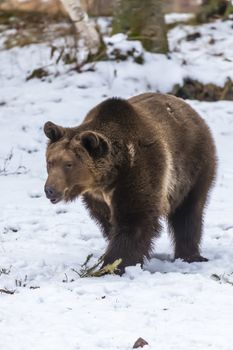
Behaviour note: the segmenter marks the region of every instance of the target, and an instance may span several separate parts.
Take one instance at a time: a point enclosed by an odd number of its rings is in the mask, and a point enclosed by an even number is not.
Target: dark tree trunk
[[[140,40],[146,50],[158,53],[166,53],[168,50],[168,44],[166,32],[166,28],[163,11],[163,0],[148,0],[144,1],[140,0],[119,0],[115,10],[113,24],[113,34],[121,32],[127,34],[130,39]]]
[[[197,14],[197,21],[201,23],[209,21],[212,17],[217,16],[227,17],[229,14],[233,13],[233,7],[230,0],[203,0],[200,9]]]

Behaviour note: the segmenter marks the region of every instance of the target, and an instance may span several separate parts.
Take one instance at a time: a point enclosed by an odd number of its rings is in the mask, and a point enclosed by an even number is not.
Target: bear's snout
[[[53,204],[56,204],[59,200],[60,202],[61,197],[58,192],[54,189],[54,187],[47,185],[45,185],[45,188],[44,188],[46,196]]]

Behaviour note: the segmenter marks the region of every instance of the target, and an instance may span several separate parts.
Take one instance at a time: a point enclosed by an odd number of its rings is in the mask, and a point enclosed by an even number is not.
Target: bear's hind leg
[[[196,262],[209,261],[205,258],[200,255],[199,248],[202,234],[203,212],[207,197],[208,192],[210,185],[206,186],[202,183],[197,183],[178,208],[171,214],[169,216],[168,220],[169,226],[173,235],[175,246],[175,259],[179,258],[185,261],[190,262]]]

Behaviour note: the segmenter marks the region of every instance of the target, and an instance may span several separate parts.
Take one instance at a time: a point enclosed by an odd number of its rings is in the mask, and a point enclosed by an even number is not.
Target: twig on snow
[[[25,166],[19,165],[18,166],[15,170],[11,171],[9,170],[9,166],[11,161],[13,157],[13,150],[11,150],[9,154],[8,154],[4,160],[3,165],[4,166],[0,167],[0,176],[17,175],[26,174],[28,171]]]
[[[5,293],[3,294],[8,294],[13,295],[15,292],[15,290],[9,290],[6,288],[2,289],[0,289],[0,293],[2,294]]]

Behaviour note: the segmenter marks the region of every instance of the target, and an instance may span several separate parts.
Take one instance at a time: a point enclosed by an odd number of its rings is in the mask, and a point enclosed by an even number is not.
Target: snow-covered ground
[[[153,258],[145,263],[143,270],[139,267],[130,267],[122,277],[106,276],[99,278],[79,278],[77,272],[89,253],[93,253],[95,261],[104,251],[106,243],[96,225],[90,219],[81,202],[53,206],[45,197],[43,191],[46,174],[44,154],[46,146],[46,139],[42,131],[44,122],[50,120],[68,126],[79,124],[87,111],[98,102],[110,96],[126,97],[149,90],[169,91],[174,83],[180,83],[186,75],[222,84],[228,75],[233,77],[232,21],[225,21],[194,28],[181,26],[172,30],[169,34],[170,45],[173,51],[170,59],[160,55],[145,54],[145,64],[141,65],[131,62],[101,62],[95,65],[95,72],[69,73],[62,72],[62,67],[50,66],[52,70],[62,73],[57,77],[48,77],[43,81],[35,79],[25,82],[28,71],[49,63],[49,49],[44,45],[33,45],[24,49],[0,50],[0,169],[6,168],[7,176],[0,175],[0,289],[15,291],[14,295],[0,293],[0,350],[65,350],[131,349],[138,336],[144,338],[149,344],[145,349],[187,350],[231,350],[233,341],[232,323],[233,319],[233,263],[233,219],[232,215],[233,199],[233,102],[224,101],[212,103],[193,101],[188,102],[205,118],[213,133],[217,145],[219,164],[218,177],[207,209],[202,246],[202,254],[209,258],[209,262],[188,264],[178,260],[173,262],[173,250],[165,227],[163,236],[156,242]],[[199,30],[203,35],[193,43],[184,40],[185,35]],[[210,33],[214,38],[211,52],[207,46]],[[117,36],[114,40],[116,45],[125,38]]]

